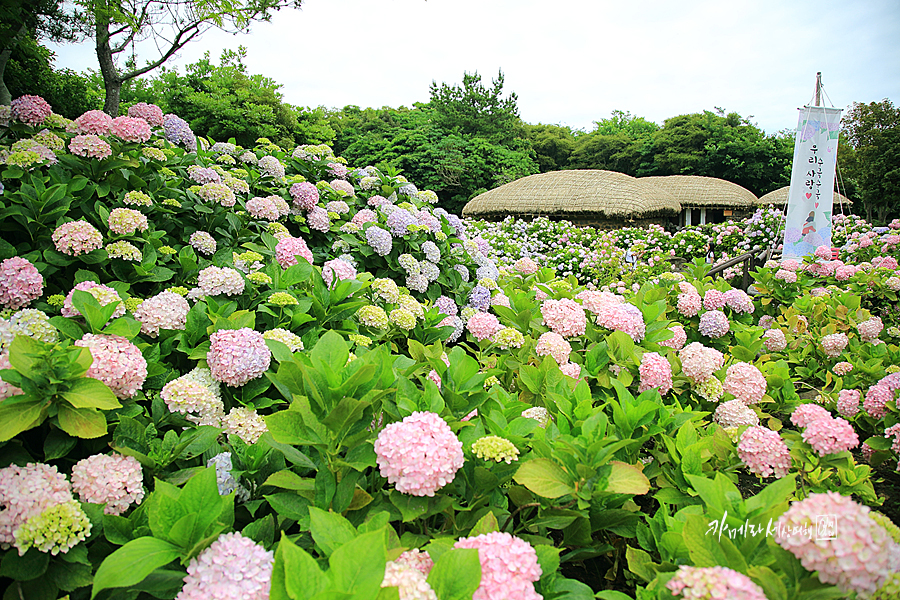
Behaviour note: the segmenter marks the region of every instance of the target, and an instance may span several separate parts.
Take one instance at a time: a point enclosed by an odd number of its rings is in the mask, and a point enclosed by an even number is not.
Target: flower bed
[[[0,281],[0,569],[13,598],[474,598],[784,598],[893,597],[899,584],[900,538],[872,469],[892,473],[900,454],[900,350],[897,346],[898,239],[854,219],[835,229],[846,247],[841,255],[769,264],[755,272],[757,296],[705,277],[708,243],[731,255],[777,239],[775,213],[762,211],[747,221],[668,234],[657,228],[601,232],[548,221],[465,222],[435,206],[435,194],[370,166],[347,165],[325,145],[282,149],[262,138],[253,149],[195,138],[186,122],[146,104],[115,120],[93,112],[67,123],[36,98],[16,99],[2,134]],[[670,270],[671,256],[691,261],[683,274]]]

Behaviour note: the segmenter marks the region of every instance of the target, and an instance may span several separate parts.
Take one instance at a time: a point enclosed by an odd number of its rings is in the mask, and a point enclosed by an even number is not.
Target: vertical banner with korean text
[[[835,172],[840,126],[841,109],[808,106],[801,109],[796,136],[785,229],[783,257],[800,257],[813,254],[817,246],[831,246],[832,228],[832,208]]]

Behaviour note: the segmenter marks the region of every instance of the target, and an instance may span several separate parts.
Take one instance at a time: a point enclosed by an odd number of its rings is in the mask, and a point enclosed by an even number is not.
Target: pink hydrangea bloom
[[[579,364],[570,362],[560,366],[560,369],[562,373],[576,380],[580,379],[581,373],[581,367]]]
[[[89,223],[83,220],[78,220],[65,223],[56,228],[51,237],[58,251],[69,256],[77,256],[101,248],[103,243],[103,239],[101,233]]]
[[[604,307],[608,305],[617,305],[626,301],[623,296],[609,292],[590,290],[584,290],[575,297],[582,301],[582,306],[587,310],[595,314],[599,314]]]
[[[266,344],[262,334],[246,327],[236,330],[218,330],[210,336],[211,347],[207,354],[207,363],[215,379],[232,387],[241,386],[252,380],[262,376],[265,371],[269,368],[271,360],[271,353]]]
[[[190,561],[182,589],[175,600],[269,600],[269,596],[274,558],[272,553],[240,533],[233,532],[223,534],[206,549]]]
[[[748,314],[754,311],[753,301],[747,293],[739,289],[731,289],[725,292],[725,296],[726,306],[735,312]]]
[[[838,413],[845,417],[852,417],[859,413],[860,406],[860,400],[861,394],[859,390],[851,389],[846,389],[840,391],[836,406]]]
[[[683,326],[679,325],[674,325],[668,329],[673,332],[673,337],[659,342],[660,346],[670,347],[676,350],[683,348],[687,338],[686,333]]]
[[[109,157],[112,153],[112,147],[104,140],[97,135],[89,134],[84,135],[79,135],[72,138],[69,143],[69,150],[74,155],[87,158],[102,159]]]
[[[841,377],[849,373],[853,370],[853,366],[850,362],[843,361],[836,364],[832,369],[835,375]]]
[[[549,327],[553,331],[565,337],[574,337],[584,334],[586,327],[586,315],[582,306],[569,298],[558,300],[548,299],[543,302],[540,309],[543,317],[543,324]]]
[[[543,597],[535,592],[534,583],[540,579],[542,572],[536,553],[529,543],[506,532],[493,532],[460,539],[453,548],[477,548],[482,571],[481,583],[473,595],[473,600],[539,600]]]
[[[871,386],[867,392],[863,407],[864,411],[869,415],[875,418],[881,418],[887,413],[886,403],[896,399],[896,393],[900,388],[900,373],[891,373],[880,380],[875,385]]]
[[[92,110],[84,113],[74,120],[74,124],[75,132],[79,134],[91,134],[102,135],[109,134],[112,130],[113,118],[103,111],[99,110]]]
[[[123,399],[132,397],[141,389],[147,376],[147,363],[140,351],[135,345],[122,336],[88,333],[83,336],[81,340],[76,341],[74,345],[88,348],[93,358],[93,361],[85,376],[100,380],[108,386],[118,398]]]
[[[254,197],[246,202],[246,208],[248,213],[255,218],[271,221],[276,221],[289,212],[289,208],[284,200],[277,196],[271,196],[267,197]],[[286,207],[288,211],[282,212]],[[280,205],[284,202],[284,206]]]
[[[213,377],[209,369],[203,368],[195,368],[190,372],[169,382],[161,389],[160,396],[171,412],[186,414],[187,419],[199,425],[212,425],[220,428],[224,414],[224,407],[219,384]]]
[[[158,105],[140,102],[128,108],[128,116],[140,118],[144,120],[150,125],[154,127],[163,127],[163,111]]]
[[[346,181],[339,179],[334,180],[329,183],[334,191],[343,192],[347,196],[355,196],[355,191],[352,184]]]
[[[643,354],[639,368],[640,378],[640,383],[638,389],[639,393],[655,388],[659,390],[660,394],[664,395],[672,389],[673,382],[671,365],[666,358],[655,352],[647,352]]]
[[[683,316],[689,318],[697,315],[701,307],[702,301],[700,295],[695,291],[692,293],[684,293],[678,294],[676,306],[677,311]]]
[[[883,324],[881,319],[877,316],[873,316],[857,325],[860,337],[863,341],[870,342],[876,340],[883,329]]]
[[[330,260],[325,262],[322,268],[322,276],[326,286],[331,287],[335,274],[339,280],[354,279],[357,275],[356,268],[351,264],[345,260],[339,258]]]
[[[319,192],[314,184],[307,182],[300,182],[292,185],[289,192],[292,197],[294,206],[299,209],[310,211],[315,207],[319,199]]]
[[[7,549],[15,543],[14,533],[22,525],[48,508],[73,500],[70,485],[63,474],[60,474],[55,466],[37,463],[30,463],[23,467],[13,465],[0,469],[0,548]]]
[[[213,296],[224,294],[229,296],[241,294],[244,290],[245,282],[239,271],[228,267],[217,267],[212,265],[200,271],[198,278],[198,287],[202,295],[207,296]]]
[[[859,443],[859,438],[852,425],[842,418],[829,418],[817,418],[808,424],[802,434],[803,439],[808,443],[822,456],[844,451],[856,447]]]
[[[394,560],[386,564],[384,579],[381,584],[381,588],[394,587],[398,588],[400,600],[438,600],[436,594],[427,581],[427,577],[414,567]]]
[[[16,256],[3,260],[0,264],[0,307],[16,310],[25,306],[42,295],[43,291],[43,278],[34,265],[25,258]]]
[[[217,246],[215,239],[208,232],[202,231],[194,231],[189,238],[189,244],[197,251],[204,255],[208,256],[215,253]]]
[[[748,577],[729,568],[720,566],[700,568],[682,565],[674,577],[667,582],[666,587],[676,596],[682,596],[687,600],[767,600],[764,591]]]
[[[523,275],[530,275],[536,272],[539,268],[538,264],[535,261],[528,257],[522,257],[515,262],[514,267],[517,272]]]
[[[727,334],[730,329],[730,322],[725,313],[719,310],[708,310],[701,315],[698,329],[701,334],[713,338],[717,338]]]
[[[853,501],[850,497],[829,491],[825,493],[813,493],[804,500],[793,502],[790,508],[779,518],[774,541],[798,558],[805,569],[818,573],[818,578],[824,583],[835,585],[846,593],[856,592],[863,597],[868,597],[881,587],[888,576],[900,570],[900,550],[885,529],[869,516],[870,508]],[[821,515],[829,515],[836,520],[836,530],[833,536],[818,536],[803,532],[816,532]]]
[[[135,233],[135,231],[146,231],[149,225],[147,217],[137,210],[126,208],[114,208],[110,213],[108,219],[108,225],[111,231],[118,235],[129,235]]]
[[[790,451],[778,433],[764,427],[754,426],[744,431],[737,448],[739,457],[749,470],[760,477],[768,477],[774,474],[777,479],[787,475],[791,467]]]
[[[414,412],[400,422],[389,424],[379,434],[374,445],[380,473],[401,492],[416,496],[433,496],[435,492],[451,482],[464,461],[461,443],[444,420],[437,414],[430,412]]]
[[[772,328],[767,330],[763,335],[764,345],[771,352],[780,352],[786,348],[787,342],[784,332],[780,329],[776,328]]]
[[[848,336],[844,333],[835,333],[824,336],[821,341],[822,347],[826,355],[831,358],[837,358],[847,346],[849,342]]]
[[[699,342],[693,342],[683,348],[679,353],[679,357],[682,363],[682,372],[695,383],[701,383],[710,377],[718,370],[724,366],[724,355],[717,350],[705,346]]]
[[[571,345],[560,335],[552,331],[545,333],[540,336],[535,347],[535,351],[538,356],[543,356],[550,355],[561,365],[566,363],[572,350]]]
[[[366,223],[374,223],[378,221],[377,215],[375,212],[369,209],[362,209],[355,214],[351,220],[351,222],[361,227],[363,225]]]
[[[81,316],[81,314],[73,304],[72,299],[75,291],[87,291],[96,299],[101,306],[105,306],[111,303],[119,303],[117,307],[112,314],[111,319],[118,318],[125,314],[126,309],[117,291],[111,287],[91,281],[85,281],[76,285],[66,296],[61,310],[62,316],[69,317]]]
[[[52,108],[49,103],[40,96],[32,95],[23,95],[13,100],[10,104],[11,115],[18,120],[33,127],[40,125],[49,117],[52,112]]]
[[[140,504],[144,496],[142,465],[134,458],[129,456],[98,454],[78,461],[72,469],[72,488],[82,502],[97,504],[105,504],[104,513],[112,515],[119,515],[126,511],[132,504]]]
[[[133,312],[134,317],[141,322],[141,332],[152,337],[156,337],[161,329],[184,330],[186,325],[186,319],[190,306],[185,298],[173,292],[164,291],[142,302]]]
[[[900,422],[894,425],[885,429],[884,433],[884,437],[889,439],[893,437],[891,449],[893,452],[900,453]],[[865,443],[864,447],[868,445]]]
[[[491,338],[495,334],[502,328],[498,318],[493,314],[481,312],[477,312],[467,320],[467,330],[479,341]]]
[[[724,390],[743,402],[747,404],[753,404],[759,402],[765,394],[767,387],[766,380],[758,368],[751,364],[744,362],[739,362],[732,365],[727,369],[725,379],[723,383]]]
[[[307,214],[307,223],[310,229],[316,230],[325,233],[329,232],[330,226],[330,218],[327,211],[323,207],[314,206]]]
[[[644,337],[646,329],[642,312],[635,306],[628,303],[622,303],[620,304],[609,304],[603,307],[597,315],[597,323],[605,328],[623,332],[630,336],[636,342],[640,342]]]
[[[790,419],[793,424],[798,427],[806,427],[814,420],[822,418],[831,418],[831,413],[821,406],[811,403],[806,403],[798,406],[792,413]]]
[[[703,307],[707,310],[720,310],[725,306],[726,302],[724,293],[715,289],[710,289],[703,295]]]
[[[832,249],[828,246],[822,245],[817,247],[814,253],[815,256],[823,260],[830,260],[832,257]]]
[[[777,271],[774,276],[776,280],[780,280],[789,283],[796,283],[798,278],[796,272],[781,268]]]
[[[151,133],[151,129],[149,123],[141,118],[126,116],[120,116],[113,119],[112,124],[112,134],[127,142],[142,143],[150,139]]]
[[[393,562],[406,565],[416,569],[426,576],[429,575],[434,563],[427,551],[421,551],[415,548],[404,552]]]
[[[735,399],[723,403],[717,406],[712,419],[721,426],[725,428],[732,428],[739,427],[744,425],[755,426],[759,425],[759,419],[755,412],[739,400]]]
[[[801,267],[801,263],[795,259],[785,259],[781,264],[781,268],[788,271],[795,272]]]

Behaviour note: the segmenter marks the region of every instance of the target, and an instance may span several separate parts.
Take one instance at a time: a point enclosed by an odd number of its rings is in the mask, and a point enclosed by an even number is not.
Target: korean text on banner
[[[815,106],[808,106],[801,109],[796,137],[785,229],[783,257],[800,257],[813,254],[817,246],[831,246],[832,228],[832,208],[836,160],[840,127],[841,110]]]

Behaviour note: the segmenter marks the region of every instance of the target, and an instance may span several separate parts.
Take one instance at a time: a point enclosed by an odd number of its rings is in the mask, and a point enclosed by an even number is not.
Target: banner
[[[800,257],[813,254],[817,246],[831,246],[832,228],[832,209],[836,159],[840,126],[841,109],[808,106],[801,109],[796,136],[785,228],[783,257]]]

